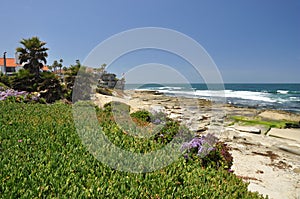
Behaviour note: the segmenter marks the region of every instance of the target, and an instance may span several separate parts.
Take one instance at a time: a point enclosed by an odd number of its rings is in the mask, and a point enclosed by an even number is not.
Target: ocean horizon
[[[214,84],[207,85],[203,83],[179,84],[125,84],[125,90],[154,90],[169,96],[177,96],[190,97],[215,101],[225,102],[226,103],[241,107],[249,107],[263,109],[268,109],[281,110],[296,113],[300,113],[300,83],[236,83]]]

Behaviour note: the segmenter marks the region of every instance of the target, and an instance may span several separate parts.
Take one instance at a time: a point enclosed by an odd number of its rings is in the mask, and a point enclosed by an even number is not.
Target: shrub
[[[39,92],[41,98],[44,98],[47,103],[52,103],[56,101],[64,98],[65,91],[58,77],[53,74],[49,72],[46,72],[40,73],[40,76],[36,76],[36,75],[31,73],[27,70],[21,70],[13,77],[12,84],[13,89],[20,91],[35,92]]]
[[[37,91],[38,83],[39,81],[35,74],[32,74],[27,70],[22,69],[12,77],[12,88],[16,90],[21,91],[33,92]]]
[[[176,121],[169,121],[164,124],[162,129],[155,135],[155,140],[161,143],[163,143],[165,144],[170,142],[179,131],[180,127],[179,123]]]
[[[145,110],[141,110],[130,114],[134,121],[142,126],[144,126],[150,123],[154,124],[155,125],[164,125],[166,122],[168,118],[167,117],[163,112],[157,112],[151,113]]]
[[[1,81],[0,84],[0,91],[4,91],[8,89],[9,87],[3,83]]]
[[[154,112],[152,113],[151,114],[151,122],[155,124],[165,124],[166,121],[170,119],[166,117],[168,116],[164,113],[162,112]]]
[[[131,117],[134,118],[135,118],[143,122],[151,122],[151,115],[148,111],[144,110],[139,110],[141,111],[137,111],[135,112],[130,114]]]
[[[230,170],[231,166],[232,166],[233,158],[231,154],[229,152],[230,148],[224,143],[219,141],[218,140],[214,135],[209,133],[209,134],[198,137],[193,138],[190,142],[187,142],[182,145],[181,149],[184,153],[184,156],[187,161],[194,161],[197,159],[199,159],[202,166],[207,167],[222,168],[226,170]]]
[[[39,85],[37,89],[40,93],[41,97],[45,99],[47,103],[52,103],[56,101],[64,98],[64,93],[65,91],[62,86],[60,81],[57,76],[56,77],[53,73],[47,72],[43,72],[41,75],[41,79]]]
[[[124,103],[116,101],[111,101],[113,102],[106,103],[104,106],[104,111],[108,113],[112,113],[110,112],[116,113],[120,113],[129,114],[130,110],[130,106]]]
[[[11,78],[9,76],[5,75],[4,74],[0,72],[0,83],[2,83],[2,85],[0,85],[2,87],[6,86],[7,87],[11,87]]]

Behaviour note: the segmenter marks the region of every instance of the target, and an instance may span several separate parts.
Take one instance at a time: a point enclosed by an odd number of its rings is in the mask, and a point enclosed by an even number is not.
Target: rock
[[[168,116],[170,117],[168,118],[175,119],[175,120],[181,118],[183,116],[181,114],[172,113]]]
[[[202,132],[203,132],[208,130],[208,127],[209,123],[203,123],[197,124],[199,123],[191,122],[190,121],[186,123],[190,130],[194,132],[199,132],[197,133]],[[191,123],[190,124],[190,125],[187,124]]]
[[[236,126],[236,124],[233,128],[236,130],[244,132],[259,134],[261,133],[261,130],[258,128],[251,126]]]
[[[179,106],[175,106],[174,105],[173,109],[177,110],[182,108]]]
[[[204,118],[203,116],[199,116],[197,119],[197,121],[201,121],[205,119]]]
[[[272,128],[268,133],[267,135],[275,137],[283,138],[293,140],[300,142],[300,129],[280,129]]]
[[[256,125],[252,127],[254,127],[260,129],[261,133],[261,134],[266,135],[267,133],[270,129],[268,126],[260,125]]]
[[[153,113],[163,112],[164,114],[166,111],[166,109],[162,106],[156,105],[158,106],[152,105],[154,106],[150,106],[150,112]]]
[[[300,128],[300,121],[297,125],[297,123],[287,123],[285,124],[285,128]]]
[[[286,120],[290,121],[299,122],[300,120],[300,115],[298,114],[292,114],[287,112],[271,110],[267,110],[263,112],[258,115],[258,116],[266,119],[275,120]]]
[[[291,146],[282,145],[278,146],[278,148],[284,151],[286,151],[296,155],[300,155],[300,148],[295,146]]]
[[[172,100],[168,98],[166,99],[161,100],[161,102],[170,102]]]
[[[300,168],[295,168],[294,167],[293,172],[300,174]]]
[[[203,120],[205,120],[211,117],[209,114],[203,114],[202,116]]]
[[[200,132],[208,130],[209,123],[200,123],[198,126],[198,130],[196,131]]]

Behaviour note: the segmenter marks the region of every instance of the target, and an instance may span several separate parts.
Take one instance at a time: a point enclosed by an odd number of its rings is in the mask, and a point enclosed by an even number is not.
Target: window
[[[15,67],[6,67],[6,72],[16,72]]]

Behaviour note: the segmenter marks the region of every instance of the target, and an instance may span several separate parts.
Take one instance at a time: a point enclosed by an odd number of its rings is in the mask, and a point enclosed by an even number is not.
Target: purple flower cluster
[[[153,121],[154,122],[152,123],[157,125],[161,123],[162,121],[160,119],[156,119]]]
[[[165,123],[166,119],[166,114],[165,114],[162,112],[158,112],[154,111],[151,116],[151,122],[156,125],[163,124]]]
[[[204,135],[200,137],[196,137],[194,138],[189,142],[184,143],[181,147],[181,151],[184,152],[186,151],[188,153],[195,151],[199,157],[203,158],[204,157],[211,151],[215,150],[214,145],[217,143],[218,139],[217,137],[212,134],[208,133],[207,135]],[[184,157],[187,157],[187,154],[185,154]]]
[[[4,91],[0,91],[0,102],[1,100],[5,100],[9,97],[18,97],[23,96],[24,98],[29,94],[25,91],[17,91],[12,89],[8,89]]]

